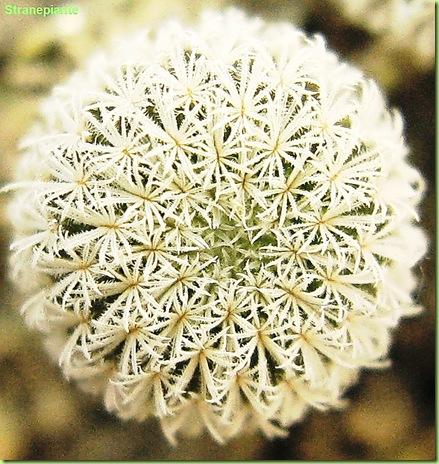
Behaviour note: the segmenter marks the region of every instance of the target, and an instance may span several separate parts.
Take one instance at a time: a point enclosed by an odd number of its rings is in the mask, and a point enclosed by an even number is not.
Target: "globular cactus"
[[[15,236],[11,265],[14,281],[31,294],[21,310],[28,323],[44,332],[50,351],[57,357],[66,376],[103,395],[107,408],[124,418],[158,417],[168,438],[174,441],[179,431],[196,434],[206,427],[219,442],[254,426],[270,436],[281,434],[310,407],[340,407],[342,394],[363,367],[385,366],[391,332],[401,317],[418,311],[410,295],[417,284],[411,269],[426,251],[423,232],[413,224],[422,191],[422,178],[408,163],[400,114],[389,110],[377,86],[353,67],[339,62],[320,37],[309,38],[288,24],[266,24],[233,10],[223,14],[207,13],[192,31],[170,21],[153,34],[141,33],[92,58],[83,70],[55,89],[42,106],[39,123],[24,139],[10,207]]]

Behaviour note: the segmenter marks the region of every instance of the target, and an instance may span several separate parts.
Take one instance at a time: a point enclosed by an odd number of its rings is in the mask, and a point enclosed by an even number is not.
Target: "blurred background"
[[[12,175],[12,169],[17,155],[16,144],[34,118],[40,102],[54,84],[62,81],[80,61],[111,36],[141,25],[152,27],[161,19],[171,16],[192,21],[203,7],[224,8],[231,5],[268,19],[292,22],[310,33],[322,33],[343,59],[358,64],[385,89],[391,105],[399,108],[405,116],[407,139],[412,151],[411,160],[424,174],[428,183],[428,190],[423,203],[421,223],[430,236],[430,251],[418,269],[421,285],[416,297],[426,310],[420,316],[402,321],[395,333],[391,357],[394,365],[388,370],[363,372],[359,384],[347,392],[350,403],[346,410],[327,413],[312,412],[284,439],[269,441],[258,435],[242,437],[221,448],[207,436],[194,440],[182,440],[175,449],[167,443],[155,422],[141,423],[123,422],[106,413],[100,401],[82,393],[64,380],[57,366],[51,363],[43,348],[40,337],[26,328],[18,312],[21,302],[7,278],[7,260],[10,232],[5,216],[5,196],[0,200],[0,459],[85,460],[213,459],[402,460],[435,460],[435,190],[435,79],[434,2],[419,0],[155,0],[75,0],[67,4],[80,6],[80,14],[76,16],[34,17],[4,15],[4,5],[14,3],[18,5],[59,4],[63,2],[15,2],[0,0],[0,181],[3,185]]]

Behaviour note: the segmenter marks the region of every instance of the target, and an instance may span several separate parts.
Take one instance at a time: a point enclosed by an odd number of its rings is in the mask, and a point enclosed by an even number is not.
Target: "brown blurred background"
[[[258,435],[243,437],[221,447],[205,436],[195,440],[182,439],[178,447],[172,448],[163,437],[156,423],[122,422],[107,413],[99,401],[82,393],[64,380],[57,366],[51,363],[42,346],[41,338],[26,328],[18,312],[21,300],[7,279],[7,260],[10,232],[5,216],[5,197],[0,197],[0,377],[0,459],[106,460],[209,459],[406,460],[435,460],[435,95],[434,54],[434,2],[419,0],[288,0],[118,0],[71,1],[67,3],[81,7],[79,16],[36,17],[5,16],[4,4],[59,4],[63,2],[12,2],[0,0],[0,181],[3,185],[11,177],[16,155],[16,143],[31,123],[40,102],[53,85],[61,81],[99,44],[105,43],[110,35],[144,24],[154,25],[159,19],[175,15],[191,21],[204,6],[219,8],[233,5],[271,20],[289,21],[311,33],[320,32],[325,35],[330,46],[345,59],[358,64],[385,89],[392,106],[399,107],[405,117],[407,138],[412,151],[412,161],[424,174],[428,183],[428,191],[423,202],[422,223],[430,238],[430,251],[417,270],[421,283],[417,298],[426,310],[414,319],[403,320],[394,334],[391,368],[383,371],[367,371],[361,375],[359,384],[347,393],[350,403],[346,410],[326,413],[313,412],[300,424],[292,428],[289,438],[269,441]],[[405,10],[400,6],[405,3],[413,5]]]

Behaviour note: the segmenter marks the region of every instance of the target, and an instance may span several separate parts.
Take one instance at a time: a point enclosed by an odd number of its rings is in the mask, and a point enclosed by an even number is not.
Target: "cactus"
[[[47,345],[68,378],[76,380],[84,389],[103,395],[106,407],[124,419],[157,417],[171,443],[182,432],[195,435],[205,428],[221,443],[245,429],[256,428],[271,436],[282,434],[310,408],[341,407],[344,390],[355,381],[360,368],[385,366],[392,333],[400,318],[418,312],[411,295],[417,284],[411,269],[426,251],[424,233],[414,224],[423,188],[421,175],[408,164],[401,115],[390,110],[375,83],[327,50],[322,37],[309,38],[289,24],[268,24],[233,10],[223,13],[207,12],[191,30],[175,22],[164,23],[154,34],[143,31],[90,58],[86,65],[43,102],[38,123],[22,141],[16,182],[6,187],[14,193],[9,208],[15,236],[12,246],[11,274],[18,287],[30,295],[21,309],[27,323],[43,332]]]

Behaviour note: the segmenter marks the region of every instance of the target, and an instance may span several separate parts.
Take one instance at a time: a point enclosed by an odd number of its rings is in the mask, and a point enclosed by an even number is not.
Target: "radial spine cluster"
[[[31,295],[22,308],[26,322],[44,332],[48,346],[68,378],[75,379],[85,388],[103,394],[107,408],[123,418],[159,417],[166,436],[173,442],[180,431],[197,435],[205,427],[220,442],[251,426],[270,436],[281,434],[310,407],[340,407],[342,394],[361,368],[385,365],[391,330],[401,317],[417,312],[411,295],[417,283],[410,269],[425,254],[425,236],[413,223],[422,189],[422,178],[406,161],[408,151],[403,138],[401,116],[389,111],[376,85],[327,50],[321,37],[309,38],[288,24],[267,24],[234,10],[224,14],[206,13],[196,27],[189,30],[175,22],[166,23],[154,34],[142,32],[91,58],[83,70],[55,89],[42,106],[40,121],[24,139],[10,210],[15,235],[11,265],[14,281]]]

